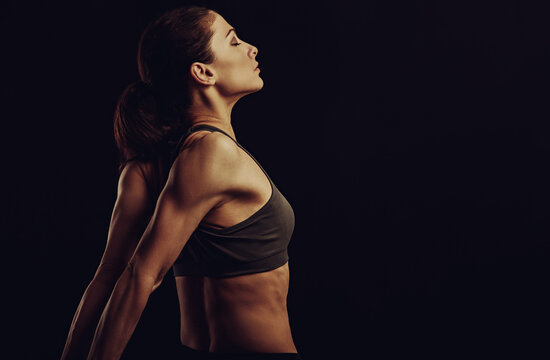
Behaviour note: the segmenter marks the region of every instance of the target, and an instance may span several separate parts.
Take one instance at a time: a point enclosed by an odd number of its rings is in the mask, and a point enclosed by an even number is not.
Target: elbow
[[[114,286],[114,285],[124,271],[124,265],[115,264],[101,263],[94,275],[93,282],[95,283],[99,283]]]
[[[128,264],[125,271],[130,279],[131,282],[137,285],[141,288],[150,292],[151,293],[157,289],[160,285],[162,283],[163,277],[161,274],[155,271],[152,271],[141,264],[137,259],[133,258]]]

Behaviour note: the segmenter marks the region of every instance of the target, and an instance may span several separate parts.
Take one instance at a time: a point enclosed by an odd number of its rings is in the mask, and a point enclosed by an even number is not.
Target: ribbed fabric
[[[303,360],[299,353],[245,353],[241,354],[221,353],[207,353],[206,359],[211,360]]]
[[[196,350],[180,343],[180,350],[173,359],[198,360],[303,360],[299,353],[227,353],[209,352],[205,350]]]
[[[208,358],[208,351],[206,350],[197,350],[187,346],[183,344],[180,344],[179,348],[179,352],[174,356],[174,360],[207,360]]]
[[[206,129],[223,133],[230,138],[255,161],[268,178],[272,189],[270,198],[264,206],[248,218],[237,224],[221,229],[212,228],[200,224],[192,234],[173,266],[173,272],[175,276],[189,275],[215,277],[220,278],[262,272],[277,268],[285,264],[288,260],[287,248],[293,232],[295,221],[293,209],[286,199],[277,188],[269,176],[254,157],[236,141],[221,129],[208,125],[197,125],[189,129],[179,142],[174,155],[176,156],[186,137],[193,132]]]

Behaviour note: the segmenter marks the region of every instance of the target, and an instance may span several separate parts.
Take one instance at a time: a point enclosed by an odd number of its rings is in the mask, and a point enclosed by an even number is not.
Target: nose
[[[250,48],[249,52],[249,56],[252,58],[255,58],[257,56],[258,50],[254,45],[251,45]]]

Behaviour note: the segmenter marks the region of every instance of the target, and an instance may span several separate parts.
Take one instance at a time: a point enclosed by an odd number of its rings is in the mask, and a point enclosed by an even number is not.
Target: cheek
[[[234,56],[227,56],[222,63],[218,63],[219,78],[217,82],[219,89],[225,94],[230,94],[250,88],[251,82],[257,75],[253,70],[253,62],[245,56],[247,55],[240,54],[236,55],[232,54]]]
[[[221,93],[227,96],[234,94],[241,91],[245,88],[247,88],[247,83],[251,81],[245,76],[243,76],[243,72],[238,70],[233,67],[225,70],[221,77],[217,82],[217,86]]]
[[[241,60],[237,60],[228,65],[225,69],[223,74],[224,76],[223,82],[230,84],[234,84],[237,85],[243,83],[247,83],[249,80],[249,75],[252,75],[253,73],[251,64]]]

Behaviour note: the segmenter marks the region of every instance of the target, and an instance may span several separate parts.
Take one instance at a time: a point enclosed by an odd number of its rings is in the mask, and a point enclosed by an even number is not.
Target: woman
[[[105,268],[120,276],[108,280],[106,285],[87,290],[77,311],[63,355],[71,353],[73,344],[90,342],[87,336],[107,298],[105,289],[113,288],[100,319],[87,359],[118,359],[132,334],[150,295],[160,284],[167,271],[173,266],[180,306],[182,358],[249,359],[300,359],[292,338],[286,305],[289,280],[287,247],[294,228],[294,215],[291,207],[256,160],[238,143],[231,125],[231,109],[240,98],[263,88],[256,59],[257,49],[238,38],[235,30],[216,12],[198,7],[187,7],[170,11],[148,26],[140,39],[138,62],[141,79],[154,94],[157,101],[158,121],[147,122],[147,112],[139,125],[157,134],[149,152],[123,151],[123,162],[133,156],[138,160],[126,161],[119,182],[119,192],[114,212],[107,246],[98,273]],[[126,123],[117,140],[123,149],[133,149],[142,134]],[[152,215],[150,209],[166,173],[166,155],[175,135],[184,132],[173,151],[173,163]],[[151,216],[145,231],[136,245],[138,229],[145,224]]]

